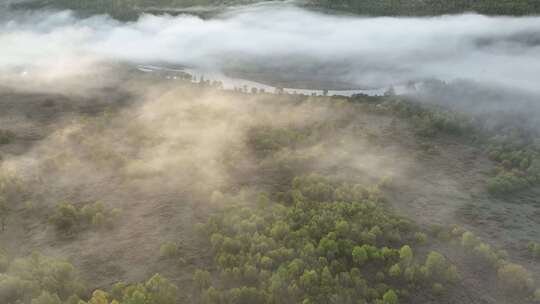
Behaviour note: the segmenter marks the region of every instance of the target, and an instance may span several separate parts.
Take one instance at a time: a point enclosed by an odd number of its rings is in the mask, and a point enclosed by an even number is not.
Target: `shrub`
[[[467,231],[468,232],[463,233],[462,235],[461,242],[462,246],[466,248],[467,249],[473,249],[479,242],[479,241],[476,236],[472,233]]]
[[[393,264],[395,265],[391,266],[388,272],[390,276],[395,278],[400,276],[401,274],[401,266],[400,268],[399,264]]]
[[[64,232],[69,232],[73,230],[79,223],[79,213],[77,209],[71,204],[67,203],[64,203],[57,206],[55,213],[50,219],[50,220],[56,228],[58,230]]]
[[[456,282],[459,278],[456,267],[452,265],[450,265],[444,256],[437,252],[432,251],[428,255],[426,260],[425,265],[426,274],[433,279],[443,282]]]
[[[113,226],[114,222],[118,217],[121,212],[120,209],[107,210],[101,201],[93,204],[86,204],[80,209],[69,203],[64,203],[57,206],[54,214],[50,217],[50,221],[57,229],[59,231],[66,233],[71,233],[77,230],[88,227],[90,225],[99,228],[104,226],[111,227]]]
[[[480,244],[475,247],[474,246],[473,252],[474,256],[481,261],[486,264],[492,267],[496,267],[497,265],[498,258],[494,251],[492,250],[490,246],[484,243],[480,243]]]
[[[445,289],[443,285],[439,283],[434,283],[432,286],[432,290],[434,294],[439,295],[440,295],[444,293]]]
[[[160,247],[160,255],[165,258],[173,258],[177,256],[178,252],[178,248],[177,244],[170,242],[165,242],[167,243],[163,243]]]
[[[417,243],[422,244],[426,243],[427,239],[427,235],[424,233],[420,232],[416,232],[414,235],[415,239]]]
[[[536,303],[540,303],[540,288],[536,289],[533,295],[533,299],[535,302]]]
[[[525,177],[518,176],[511,172],[503,172],[493,177],[488,179],[487,184],[487,188],[489,193],[496,195],[500,195],[509,194],[526,188],[530,185]]]
[[[177,287],[171,283],[166,279],[158,274],[156,274],[148,280],[145,284],[146,293],[148,294],[147,298],[149,303],[170,304],[175,304],[177,300]]]
[[[209,288],[212,282],[211,281],[211,276],[209,272],[204,270],[197,269],[194,274],[193,276],[193,280],[196,287],[200,291]]]
[[[367,261],[368,257],[368,256],[367,252],[363,246],[362,247],[358,246],[355,246],[352,252],[352,256],[353,260],[357,265],[361,265],[363,264]]]
[[[7,256],[0,251],[0,273],[2,273],[6,271],[9,265],[9,261]]]
[[[26,258],[20,258],[13,261],[9,267],[7,274],[0,278],[0,295],[4,292],[12,299],[14,303],[28,296],[38,297],[41,301],[50,300],[52,296],[54,302],[56,296],[63,300],[75,295],[81,295],[84,291],[84,287],[74,267],[68,262],[61,260],[45,257],[36,253]]]
[[[529,241],[527,248],[528,246],[529,253],[535,258],[540,259],[540,244],[536,242],[531,241],[530,243]]]
[[[12,132],[8,130],[6,130],[0,129],[0,145],[3,145],[11,143],[15,138],[15,134]]]
[[[533,284],[533,280],[532,275],[522,266],[517,264],[509,263],[499,268],[497,274],[501,289],[502,288],[510,293],[514,293],[529,294],[532,288]]]

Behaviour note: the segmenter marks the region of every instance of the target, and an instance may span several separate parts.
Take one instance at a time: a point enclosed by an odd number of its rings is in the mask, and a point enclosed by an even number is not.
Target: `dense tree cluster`
[[[516,138],[496,137],[491,140],[491,144],[488,148],[488,154],[491,160],[497,162],[496,175],[488,180],[488,189],[491,193],[498,194],[506,194],[518,191],[540,183],[540,153],[532,148],[532,146],[522,141],[517,142]]]
[[[206,227],[215,255],[215,260],[219,271],[214,281],[208,272],[201,270],[195,273],[194,280],[200,291],[199,298],[203,303],[325,303],[329,302],[356,303],[361,299],[370,303],[398,303],[401,299],[406,300],[414,289],[429,286],[440,290],[452,286],[459,278],[456,268],[440,253],[430,252],[425,259],[414,254],[413,247],[417,247],[418,229],[408,221],[389,213],[377,188],[367,189],[356,185],[334,182],[317,174],[295,178],[283,201],[275,203],[265,200],[254,208],[231,206],[221,214],[211,218]]]
[[[506,251],[493,249],[490,245],[483,242],[470,231],[466,231],[458,227],[454,227],[449,234],[451,238],[458,241],[467,254],[468,258],[474,261],[476,266],[491,272],[497,276],[499,288],[504,291],[508,296],[523,299],[535,299],[535,283],[531,272],[521,265],[513,263],[508,260],[508,255]]]
[[[540,148],[535,141],[536,137],[524,131],[511,128],[507,130],[488,130],[484,127],[483,123],[465,115],[452,111],[397,99],[391,98],[377,102],[376,108],[380,111],[397,115],[410,121],[415,132],[420,138],[434,138],[443,135],[459,136],[467,138],[485,149],[488,157],[498,165],[486,182],[487,189],[491,194],[498,195],[510,194],[540,184]],[[427,152],[431,150],[430,145],[425,143]]]
[[[408,101],[390,98],[382,102],[378,108],[410,120],[414,128],[415,133],[420,136],[431,138],[442,135],[451,135],[456,136],[469,135],[473,129],[473,125],[470,118],[464,115],[460,115],[459,113],[447,110],[441,108],[431,107]]]
[[[156,274],[144,283],[134,284],[127,284],[120,282],[114,285],[109,293],[101,290],[95,290],[91,295],[87,297],[88,290],[80,279],[76,270],[68,261],[42,256],[36,252],[25,258],[20,258],[10,261],[0,250],[0,298],[3,304],[175,304],[177,300],[177,287],[162,276]],[[88,301],[81,300],[89,297]]]
[[[76,304],[173,304],[177,303],[177,298],[178,288],[173,284],[157,273],[145,282],[137,284],[126,284],[122,282],[115,284],[109,293],[101,290],[97,290],[92,293],[92,297],[87,301],[80,301]]]

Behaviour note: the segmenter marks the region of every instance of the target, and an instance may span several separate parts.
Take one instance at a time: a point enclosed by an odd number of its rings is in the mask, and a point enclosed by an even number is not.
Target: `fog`
[[[122,22],[105,15],[82,17],[71,11],[15,11],[0,7],[0,199],[5,196],[13,211],[4,218],[7,233],[0,233],[0,274],[3,250],[11,257],[25,256],[37,250],[51,256],[67,258],[80,270],[90,289],[107,288],[117,281],[142,282],[155,273],[164,273],[180,288],[180,303],[194,303],[192,273],[199,268],[218,272],[220,260],[197,224],[208,222],[209,216],[231,207],[243,213],[275,206],[258,222],[256,214],[250,217],[258,234],[273,234],[272,216],[289,213],[313,217],[313,228],[328,229],[313,239],[313,248],[322,248],[324,235],[340,238],[337,213],[359,212],[365,219],[350,218],[352,241],[344,259],[347,272],[353,244],[365,241],[354,239],[378,230],[370,244],[399,247],[410,242],[419,261],[434,248],[459,267],[462,285],[449,285],[445,303],[525,303],[518,298],[509,302],[498,293],[497,273],[463,256],[459,231],[451,242],[443,243],[442,227],[458,224],[477,234],[494,249],[508,249],[512,260],[525,265],[538,280],[538,263],[523,256],[525,241],[539,238],[537,193],[497,198],[488,193],[486,180],[504,167],[492,159],[476,136],[506,135],[499,125],[540,128],[540,17],[490,17],[473,14],[419,18],[369,17],[325,14],[286,4],[268,3],[230,8],[207,20],[193,15],[141,15],[137,21]],[[205,70],[242,79],[306,94],[274,94],[270,91],[224,90],[219,85],[169,77],[184,70],[200,76]],[[97,213],[63,232],[54,221],[55,212],[64,201],[80,209],[102,201],[109,228],[96,220]],[[448,106],[473,115],[486,129],[469,129],[469,119],[452,121],[445,111],[423,112],[402,101],[408,98]],[[336,92],[361,89],[383,92],[393,85],[397,94],[381,97],[308,96],[311,90]],[[414,227],[396,218],[396,227],[403,225],[402,234],[382,213],[371,217],[369,209],[378,205],[414,222]],[[525,177],[540,154],[524,155],[524,151],[515,151],[520,160],[513,170]],[[433,302],[429,285],[417,285],[407,303]],[[361,268],[371,287],[383,286],[377,260],[372,274],[370,266]],[[174,241],[180,253],[171,261],[161,256],[161,244]],[[319,209],[318,205],[341,205],[338,199],[360,205],[345,209]],[[295,186],[303,176],[316,176],[315,183],[304,190]],[[333,180],[331,188],[315,175]],[[400,94],[398,87],[409,88],[408,94]],[[299,234],[312,234],[306,225]],[[387,239],[377,244],[378,234]]]
[[[123,23],[106,16],[97,16],[80,19],[71,11],[58,11],[17,13],[6,11],[0,15],[0,67],[4,81],[13,80],[11,72],[23,77],[38,76],[49,81],[92,72],[110,62],[154,63],[229,71],[247,77],[252,76],[261,81],[282,83],[292,79],[302,87],[318,88],[331,86],[345,88],[385,87],[389,85],[434,78],[445,80],[470,79],[483,84],[504,86],[540,94],[536,79],[540,66],[540,17],[489,17],[472,14],[424,18],[371,18],[325,15],[288,5],[268,4],[231,9],[214,18],[205,20],[191,15],[169,16],[142,15],[137,21]]]

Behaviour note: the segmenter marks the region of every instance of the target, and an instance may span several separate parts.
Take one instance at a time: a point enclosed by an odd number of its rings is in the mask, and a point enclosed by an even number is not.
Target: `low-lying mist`
[[[104,300],[127,299],[132,288],[112,287],[115,282],[143,282],[157,273],[167,276],[178,288],[166,303],[195,303],[216,286],[218,303],[270,303],[266,301],[227,301],[238,291],[284,299],[281,303],[298,303],[314,291],[326,295],[308,303],[352,303],[365,296],[372,303],[388,303],[397,290],[404,303],[475,303],[524,303],[532,299],[533,279],[538,279],[538,263],[525,254],[525,241],[538,239],[537,192],[540,179],[538,147],[531,144],[538,133],[528,136],[513,150],[487,144],[498,135],[522,139],[520,133],[496,128],[511,125],[540,130],[540,90],[537,85],[540,66],[540,17],[488,17],[472,14],[423,18],[376,18],[328,15],[285,4],[272,3],[232,8],[209,20],[194,16],[143,15],[135,22],[122,22],[103,15],[83,18],[70,11],[1,11],[0,18],[0,208],[4,233],[0,233],[0,287],[0,302],[9,295],[10,303],[33,303],[43,293],[26,291],[30,283],[10,288],[11,277],[20,278],[18,256],[38,260],[32,251],[70,260],[88,283],[88,289],[72,293],[86,300],[97,287],[112,292]],[[385,96],[311,96],[245,89],[226,90],[211,78],[193,81],[180,70],[216,71],[282,88],[328,90],[406,86],[409,94],[396,94],[389,89]],[[523,291],[521,297],[509,297],[499,288],[502,283]],[[497,272],[507,266],[523,275],[523,282]],[[256,280],[236,291],[240,277],[255,273]],[[208,275],[204,288],[196,288],[196,275]],[[440,109],[432,104],[443,104],[473,117]],[[509,196],[498,196],[488,188],[495,179],[495,191],[508,191]],[[328,283],[343,289],[310,288]],[[482,119],[486,130],[478,128],[475,119]],[[146,73],[142,65],[159,67]],[[407,99],[430,103],[427,108]],[[39,270],[27,277],[41,279]],[[53,289],[44,283],[36,291]],[[288,272],[295,280],[282,279]]]
[[[539,93],[535,77],[540,69],[540,17],[489,17],[472,14],[423,18],[375,18],[327,15],[287,5],[273,3],[231,9],[214,18],[205,20],[191,15],[170,16],[143,15],[135,22],[120,22],[103,15],[80,19],[71,11],[7,12],[0,13],[0,68],[3,82],[35,81],[34,77],[50,80],[88,73],[103,68],[104,62],[157,63],[220,70],[273,83],[297,83],[301,86],[319,89],[330,86],[355,88],[372,87],[386,87],[390,85],[434,78],[444,80],[467,79],[490,85],[503,86]]]

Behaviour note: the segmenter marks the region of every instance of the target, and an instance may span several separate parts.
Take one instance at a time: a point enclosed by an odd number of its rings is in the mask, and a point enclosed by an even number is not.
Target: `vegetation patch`
[[[72,204],[68,203],[64,203],[57,205],[55,212],[50,218],[50,221],[59,232],[66,234],[72,234],[76,232],[90,227],[97,228],[110,228],[114,227],[115,222],[118,218],[121,212],[119,209],[106,209],[104,204],[101,202],[97,202],[92,204],[86,204],[80,208],[78,208]]]

